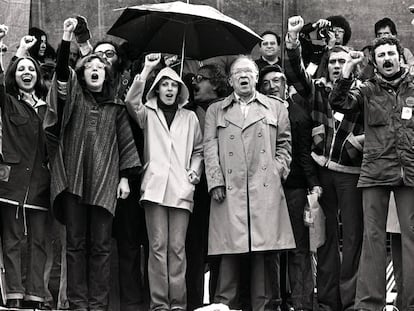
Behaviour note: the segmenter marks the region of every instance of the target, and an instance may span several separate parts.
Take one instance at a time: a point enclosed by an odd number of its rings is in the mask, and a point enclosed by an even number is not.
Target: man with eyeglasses
[[[270,65],[277,65],[281,66],[281,59],[279,58],[280,46],[281,41],[280,36],[271,30],[267,30],[260,35],[263,39],[259,45],[260,49],[260,54],[261,54],[260,58],[256,59],[255,61],[260,71],[264,67]]]
[[[326,241],[317,251],[317,290],[319,310],[323,311],[352,310],[354,306],[356,287],[356,279],[361,251],[363,230],[362,201],[361,190],[357,188],[357,184],[361,166],[364,137],[364,126],[362,113],[343,114],[331,109],[329,97],[334,83],[340,78],[344,65],[350,58],[347,47],[335,46],[327,53],[328,61],[324,70],[327,74],[319,79],[312,79],[303,66],[299,36],[304,23],[300,16],[295,16],[288,19],[288,32],[286,36],[286,50],[287,54],[286,73],[287,77],[301,96],[308,100],[311,110],[313,141],[311,155],[318,166],[318,175],[323,191],[319,201],[326,217]],[[338,212],[340,212],[342,223],[342,261],[339,250],[339,233]]]
[[[292,140],[292,161],[290,167],[290,172],[286,181],[283,186],[296,243],[296,249],[287,251],[287,265],[289,276],[289,282],[291,290],[291,310],[303,311],[308,310],[313,310],[313,300],[314,288],[311,263],[309,240],[309,228],[305,226],[303,218],[304,216],[304,210],[307,203],[307,192],[316,193],[320,196],[322,192],[317,174],[316,166],[311,156],[312,132],[312,121],[309,115],[287,92],[287,87],[286,78],[282,70],[278,65],[274,66],[266,66],[260,72],[258,86],[260,91],[266,95],[279,97],[286,100],[288,106],[289,118],[291,126]],[[278,270],[279,264],[279,253],[268,263],[272,266],[268,268],[276,270],[272,275],[275,279],[274,291],[279,288],[278,279],[275,277],[280,274]],[[282,264],[280,273],[285,273],[286,266]],[[280,293],[275,292],[275,297],[279,297]],[[298,93],[292,96],[299,97]],[[285,298],[283,294],[281,299]]]
[[[214,302],[226,304],[232,309],[241,309],[239,298],[241,281],[240,265],[246,259],[250,265],[250,301],[252,311],[262,311],[268,308],[271,297],[271,278],[265,262],[267,256],[278,250],[295,248],[295,244],[286,203],[281,182],[288,176],[291,159],[291,139],[288,113],[283,100],[266,96],[256,91],[256,86],[258,79],[258,69],[256,63],[248,56],[239,56],[231,66],[229,81],[234,93],[210,105],[206,114],[204,138],[204,151],[206,171],[209,192],[212,197],[210,211],[208,255],[221,255],[219,274]]]
[[[203,306],[204,290],[204,280],[205,264],[207,260],[208,220],[210,208],[210,197],[208,193],[206,177],[203,172],[199,183],[195,187],[193,212],[190,216],[186,238],[187,269],[186,273],[187,295],[187,310],[194,310]],[[202,132],[204,130],[204,124],[206,111],[210,104],[227,95],[228,91],[226,77],[217,64],[209,64],[199,68],[192,80],[192,87],[194,94],[194,101],[184,107],[195,112],[198,118]],[[213,298],[215,290],[215,285],[217,278],[219,261],[215,258],[209,258],[208,261],[210,273],[210,297]]]

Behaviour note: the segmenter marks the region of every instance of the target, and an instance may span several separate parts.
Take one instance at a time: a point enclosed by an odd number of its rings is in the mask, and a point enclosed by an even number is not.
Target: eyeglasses
[[[104,55],[108,58],[111,58],[115,56],[116,54],[117,53],[113,50],[108,50],[104,51],[98,51],[94,53],[100,57],[103,57]]]
[[[243,75],[244,74],[248,74],[246,75],[252,74],[254,73],[253,69],[249,68],[241,68],[243,69],[238,69],[232,72],[231,74],[235,76],[235,77],[239,77]]]
[[[345,33],[344,29],[343,29],[339,27],[333,27],[333,31],[334,33],[343,34]]]
[[[212,79],[210,77],[206,77],[202,75],[198,75],[200,74],[197,75],[192,78],[192,82],[195,83],[199,83],[203,81],[204,80],[208,80]]]

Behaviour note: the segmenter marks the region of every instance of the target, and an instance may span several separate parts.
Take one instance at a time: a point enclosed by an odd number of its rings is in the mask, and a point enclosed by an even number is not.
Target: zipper
[[[335,141],[336,140],[337,130],[335,124],[335,120],[334,113],[332,114],[333,122],[333,131],[334,131],[330,148],[328,159],[325,165],[327,168],[330,161],[331,162],[332,155]],[[339,121],[338,129],[340,128],[342,121]]]

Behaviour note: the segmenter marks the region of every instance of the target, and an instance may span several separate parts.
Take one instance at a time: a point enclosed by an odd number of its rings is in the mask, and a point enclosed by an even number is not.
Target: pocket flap
[[[27,123],[29,118],[16,114],[9,116],[11,122],[17,126],[23,125]]]
[[[16,164],[20,162],[21,156],[19,154],[15,153],[11,153],[3,152],[3,162],[6,163]]]

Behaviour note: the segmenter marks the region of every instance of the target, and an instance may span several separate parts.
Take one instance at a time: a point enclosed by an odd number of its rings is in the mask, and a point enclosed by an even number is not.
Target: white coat
[[[141,187],[141,201],[150,201],[165,206],[185,209],[191,212],[193,208],[193,197],[195,186],[188,180],[188,172],[193,169],[200,177],[203,169],[202,142],[202,134],[197,116],[194,112],[183,108],[188,100],[188,91],[186,86],[175,72],[168,67],[160,70],[147,95],[147,101],[145,105],[141,102],[146,81],[135,80],[126,97],[127,109],[131,116],[143,130],[145,142],[144,147],[144,169]],[[177,96],[178,109],[169,129],[162,110],[158,107],[155,89],[162,77],[167,77],[181,84],[180,92]]]

